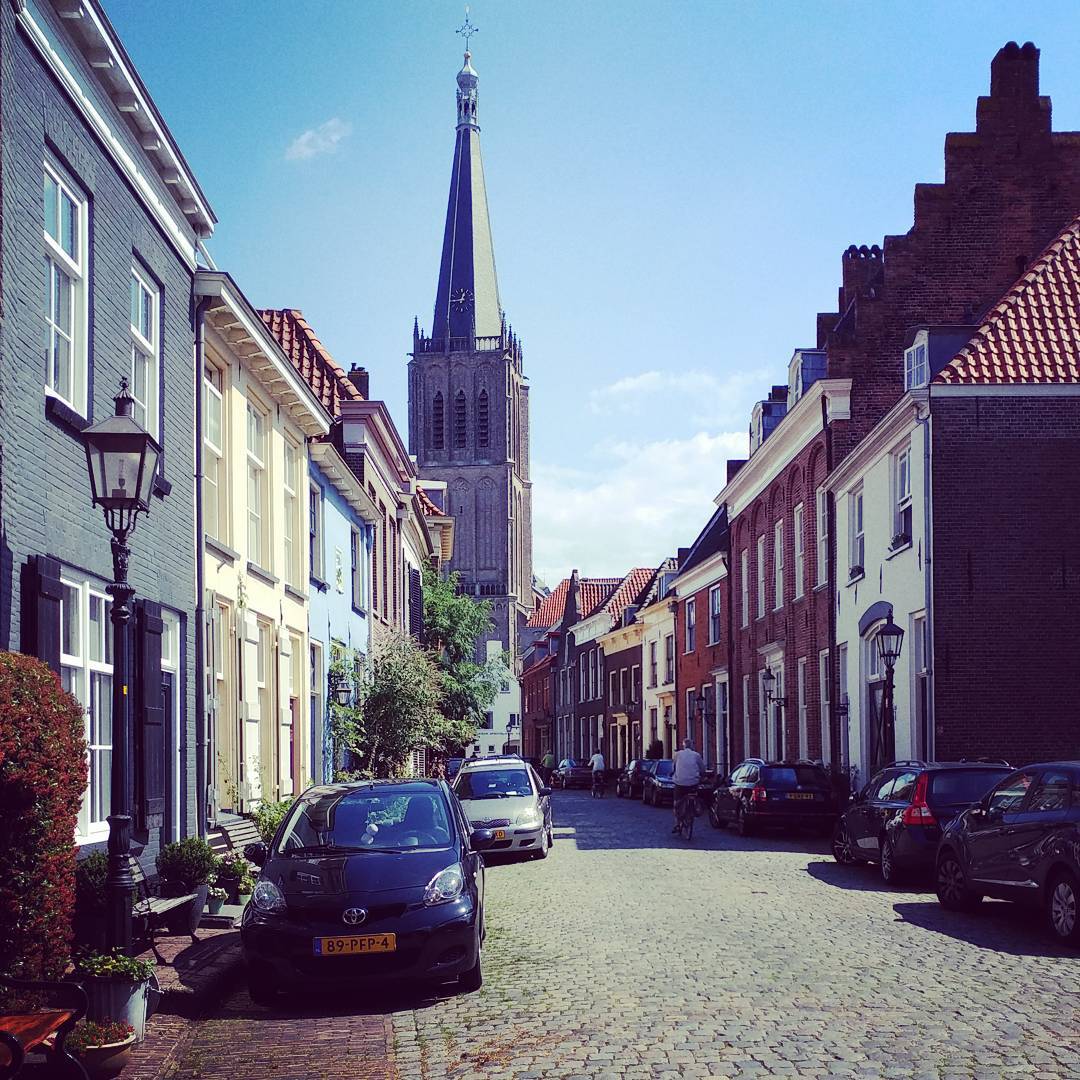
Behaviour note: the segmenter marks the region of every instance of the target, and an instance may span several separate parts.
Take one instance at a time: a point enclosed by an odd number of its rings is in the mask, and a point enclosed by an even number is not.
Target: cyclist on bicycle
[[[593,790],[597,790],[602,789],[604,784],[605,762],[604,758],[598,746],[594,751],[589,763],[592,771],[592,784]]]
[[[672,833],[678,833],[683,800],[687,798],[695,798],[698,787],[705,775],[705,766],[702,756],[694,749],[692,740],[688,738],[683,741],[682,748],[675,753],[673,758],[674,766],[673,778],[674,786],[673,808],[674,822]]]

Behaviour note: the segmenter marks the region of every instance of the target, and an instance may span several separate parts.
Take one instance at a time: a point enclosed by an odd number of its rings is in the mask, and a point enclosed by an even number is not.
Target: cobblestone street
[[[546,863],[516,862],[489,866],[485,987],[475,996],[295,1000],[276,1012],[259,1009],[240,992],[194,1034],[181,1077],[385,1077],[400,1080],[735,1076],[972,1078],[1080,1076],[1080,956],[1056,949],[1033,917],[1001,903],[986,903],[977,915],[946,914],[928,892],[883,889],[874,868],[839,868],[820,839],[741,838],[711,829],[703,817],[690,847],[670,835],[670,813],[615,799],[560,792],[555,795],[557,845]],[[379,1060],[385,1044],[393,1060]]]

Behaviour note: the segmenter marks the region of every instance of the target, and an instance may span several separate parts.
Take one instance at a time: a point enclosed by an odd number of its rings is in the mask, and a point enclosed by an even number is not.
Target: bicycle
[[[594,770],[592,774],[592,783],[591,794],[592,798],[604,798],[604,774],[602,770]]]
[[[679,833],[687,842],[692,841],[694,822],[697,815],[697,797],[698,789],[695,787],[682,797],[676,808],[677,814],[677,825]]]

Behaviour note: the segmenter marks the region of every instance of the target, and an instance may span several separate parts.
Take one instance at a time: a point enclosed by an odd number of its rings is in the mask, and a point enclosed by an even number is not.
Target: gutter
[[[936,760],[935,684],[936,658],[934,647],[933,587],[932,576],[932,492],[931,403],[932,383],[928,383],[925,417],[920,419],[917,414],[916,419],[923,431],[924,485],[924,604],[926,612],[926,651],[928,659],[926,717],[926,744],[924,752],[928,761]]]
[[[831,493],[826,488],[825,495],[829,541],[827,579],[831,584],[829,592],[828,641],[830,649],[828,678],[830,685],[830,728],[829,733],[831,762],[841,764],[846,770],[849,766],[848,716],[844,717],[844,731],[839,731],[839,724],[835,722],[841,705],[838,668],[838,650],[836,646],[836,605],[838,593],[838,585],[836,575],[836,534],[834,505]],[[826,468],[826,478],[833,472],[834,463],[833,433],[828,421],[827,402],[822,399],[822,423],[825,436]]]
[[[195,715],[197,822],[198,836],[205,838],[208,831],[208,808],[207,804],[208,780],[205,657],[205,536],[203,506],[203,406],[202,382],[205,363],[205,315],[213,300],[209,297],[201,298],[195,308],[195,521],[196,538],[195,657],[196,678],[195,685]]]

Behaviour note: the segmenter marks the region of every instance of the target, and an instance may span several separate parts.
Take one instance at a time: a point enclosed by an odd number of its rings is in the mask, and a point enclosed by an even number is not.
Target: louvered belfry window
[[[489,401],[487,391],[481,389],[478,399],[476,423],[477,427],[477,448],[487,448],[489,444]]]
[[[444,450],[444,434],[445,430],[444,401],[441,392],[437,392],[433,400],[432,411],[432,447],[436,450]]]
[[[464,392],[459,390],[455,398],[454,409],[454,445],[456,449],[466,449],[467,439],[466,400]]]

